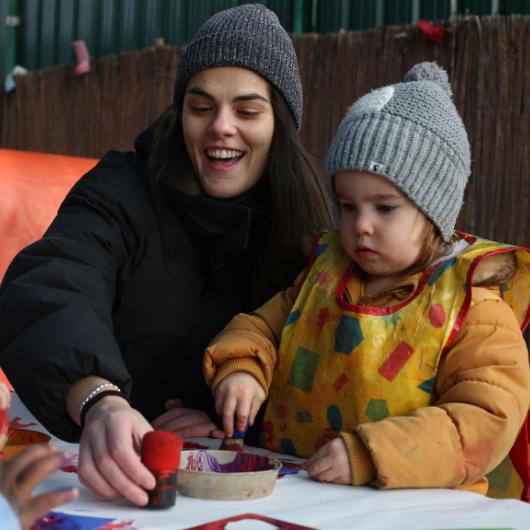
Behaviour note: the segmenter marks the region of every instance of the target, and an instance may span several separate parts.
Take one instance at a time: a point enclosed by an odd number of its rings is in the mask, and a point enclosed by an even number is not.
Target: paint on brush
[[[237,428],[237,417],[234,417],[233,432],[232,437],[225,437],[221,443],[220,450],[233,451],[239,453],[243,453],[244,449],[244,438],[248,430],[249,425],[248,422],[243,430],[239,431]]]

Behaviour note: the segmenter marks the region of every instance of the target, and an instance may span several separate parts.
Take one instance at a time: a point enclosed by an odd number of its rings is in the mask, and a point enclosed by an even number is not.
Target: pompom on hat
[[[290,38],[274,13],[261,4],[246,4],[224,10],[210,17],[201,27],[190,42],[179,63],[174,92],[174,99],[183,92],[189,79],[199,71],[214,67],[229,66],[238,66],[254,71],[263,77],[276,88],[286,101],[298,129],[301,125],[303,97],[297,57]]]
[[[357,100],[342,120],[327,157],[326,168],[330,177],[341,171],[368,171],[385,177],[413,201],[437,227],[444,241],[450,241],[462,203],[464,192],[471,170],[471,158],[469,142],[464,125],[453,102],[447,72],[434,62],[424,62],[415,65],[406,75],[403,82],[374,90]]]

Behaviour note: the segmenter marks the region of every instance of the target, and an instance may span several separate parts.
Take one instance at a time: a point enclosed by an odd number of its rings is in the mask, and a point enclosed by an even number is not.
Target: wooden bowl
[[[259,465],[253,470],[220,472],[206,470],[190,469],[190,462],[192,467],[198,467],[193,465],[201,451],[192,450],[188,451],[182,451],[180,465],[177,475],[177,489],[180,494],[191,497],[214,500],[239,500],[260,498],[271,494],[275,484],[281,464],[278,460],[266,457],[259,457]],[[219,464],[223,465],[232,463],[240,454],[232,451],[208,450],[201,453],[207,453],[210,457],[214,457]],[[257,456],[244,453],[241,455],[252,458]]]
[[[28,445],[35,444],[46,444],[50,441],[51,437],[44,433],[27,429],[12,428],[8,430],[8,440],[2,452],[5,461],[9,460]]]

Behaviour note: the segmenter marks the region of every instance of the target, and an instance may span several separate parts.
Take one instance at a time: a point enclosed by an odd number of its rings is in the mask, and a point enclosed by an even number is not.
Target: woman
[[[28,408],[55,434],[70,441],[80,439],[80,479],[92,490],[107,497],[122,496],[141,506],[148,501],[144,490],[154,487],[154,478],[139,461],[138,448],[142,435],[154,426],[189,436],[222,436],[210,419],[214,413],[211,397],[202,380],[201,359],[204,348],[235,314],[258,306],[279,289],[287,287],[304,263],[303,237],[331,224],[330,210],[317,174],[302,147],[297,132],[301,120],[302,96],[296,56],[290,40],[274,13],[256,4],[240,6],[216,14],[203,25],[186,50],[178,69],[173,104],[136,141],[134,153],[110,152],[74,186],[44,237],[21,252],[9,268],[0,292],[0,358],[3,368]]]

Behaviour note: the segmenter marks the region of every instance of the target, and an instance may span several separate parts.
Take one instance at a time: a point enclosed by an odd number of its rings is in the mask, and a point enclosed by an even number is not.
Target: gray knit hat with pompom
[[[255,71],[272,84],[280,93],[286,101],[298,129],[301,125],[303,98],[297,58],[291,40],[274,13],[261,4],[246,4],[224,10],[212,16],[202,25],[189,44],[179,64],[175,83],[174,98],[184,90],[188,81],[196,72],[210,68],[225,66],[238,66]]]
[[[405,75],[404,82],[376,89],[357,100],[344,117],[329,152],[326,166],[330,176],[345,170],[368,171],[385,177],[403,192],[429,217],[439,230],[444,241],[450,240],[463,200],[463,195],[471,170],[470,146],[464,125],[452,100],[452,94],[446,71],[433,62],[424,62],[416,65]]]

